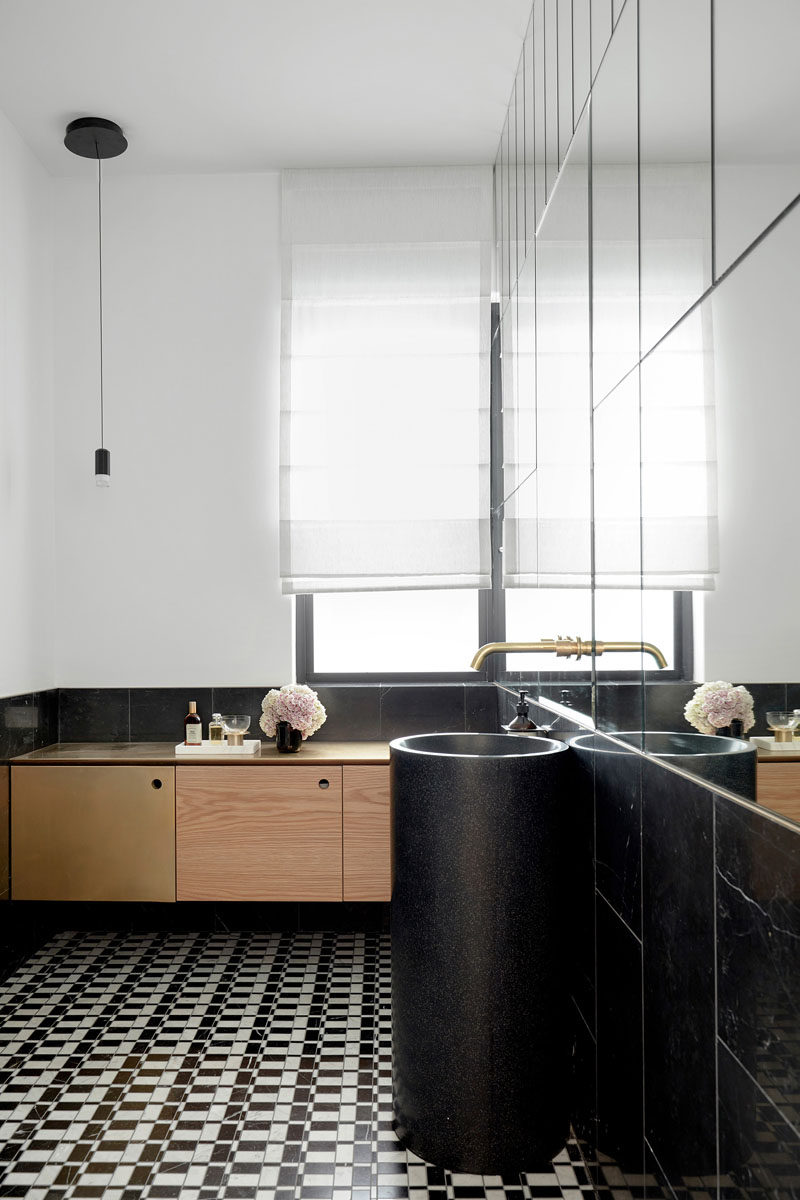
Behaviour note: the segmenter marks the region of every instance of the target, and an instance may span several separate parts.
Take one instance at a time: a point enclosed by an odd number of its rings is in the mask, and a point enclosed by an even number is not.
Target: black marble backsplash
[[[597,726],[607,732],[618,732],[645,729],[649,731],[692,731],[684,715],[684,708],[698,685],[697,681],[646,682],[643,690],[640,683],[607,683],[600,680],[597,687]],[[765,716],[768,711],[800,709],[800,683],[756,683],[734,680],[736,684],[743,683],[753,696],[755,724],[748,734],[757,736],[769,734]]]
[[[0,699],[0,764],[6,763],[15,756],[53,743],[58,740],[59,702],[58,688],[45,691],[28,693]]]
[[[103,741],[181,741],[189,701],[193,699],[205,727],[214,713],[251,715],[250,737],[266,737],[259,728],[262,700],[274,683],[259,687],[60,689],[58,695],[58,736],[52,739],[64,742]],[[327,721],[314,736],[315,741],[365,740],[386,741],[396,737],[435,730],[445,732],[484,732],[498,729],[497,690],[489,684],[423,685],[321,685],[315,688],[327,713]]]

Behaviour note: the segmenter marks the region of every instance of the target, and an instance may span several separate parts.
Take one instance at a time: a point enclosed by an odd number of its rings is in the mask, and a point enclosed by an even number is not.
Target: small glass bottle
[[[184,744],[187,746],[200,746],[202,743],[202,722],[196,711],[197,706],[195,701],[189,702],[189,712],[184,720],[185,730],[185,737]]]
[[[209,725],[209,742],[222,745],[224,741],[224,732],[221,720],[221,714],[215,712]]]

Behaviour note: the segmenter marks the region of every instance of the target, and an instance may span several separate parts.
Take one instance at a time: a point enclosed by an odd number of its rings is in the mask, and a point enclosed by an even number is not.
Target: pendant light
[[[122,155],[128,144],[121,128],[110,120],[93,117],[84,117],[72,121],[67,126],[64,141],[65,147],[77,156],[97,160],[98,200],[98,254],[99,276],[99,368],[100,400],[100,446],[95,452],[95,479],[97,486],[110,486],[110,452],[104,445],[103,307],[102,238],[102,160]]]

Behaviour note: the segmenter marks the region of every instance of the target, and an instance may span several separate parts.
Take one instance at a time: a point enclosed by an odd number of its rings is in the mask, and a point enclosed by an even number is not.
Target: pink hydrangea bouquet
[[[271,689],[262,701],[262,714],[259,721],[261,729],[270,738],[275,736],[278,722],[286,722],[294,729],[300,731],[303,741],[319,730],[326,720],[327,714],[316,693],[306,685],[296,684],[282,686],[279,690]]]
[[[699,685],[684,710],[686,720],[701,733],[712,734],[729,726],[733,720],[741,720],[745,734],[755,723],[752,695],[742,686],[734,686],[722,680]]]

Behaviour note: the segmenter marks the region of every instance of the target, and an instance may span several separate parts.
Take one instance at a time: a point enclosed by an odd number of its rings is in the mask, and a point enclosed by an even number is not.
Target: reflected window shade
[[[489,374],[493,190],[492,168],[398,168],[381,170],[288,171],[283,174],[283,266],[281,424],[281,574],[284,593],[306,593],[441,588],[486,588],[490,586],[490,509]]]
[[[622,589],[704,590],[713,588],[718,568],[713,333],[707,318],[692,313],[671,333],[668,342],[646,358],[641,367],[641,446],[637,421],[626,406],[619,411],[615,428],[615,393],[612,389],[595,415],[594,577],[591,571],[591,504],[585,484],[589,469],[585,439],[578,434],[580,408],[586,404],[585,359],[579,310],[586,292],[581,243],[537,243],[536,303],[537,387],[504,398],[506,440],[503,583],[505,587],[587,588]],[[697,215],[705,184],[701,171],[681,165],[648,170],[648,237],[643,247],[649,309],[654,310],[663,297],[676,317],[688,311],[702,289],[709,243],[698,232]],[[624,319],[639,298],[624,291],[631,272],[620,271],[616,306],[620,315],[620,337],[630,323]],[[594,243],[595,260],[618,262],[625,245]],[[613,310],[609,306],[604,340],[606,362],[594,366],[602,365],[607,374],[614,344]],[[508,374],[518,374],[524,330],[519,328],[510,345],[515,364]],[[629,509],[622,509],[614,491],[628,478],[634,481],[625,491]],[[631,368],[630,355],[617,369],[616,382]],[[614,169],[605,171],[604,186],[612,190]],[[661,227],[670,229],[671,242],[658,240]],[[598,412],[603,412],[602,443],[598,438]],[[548,264],[557,252],[558,272]],[[670,254],[677,236],[680,253]]]

